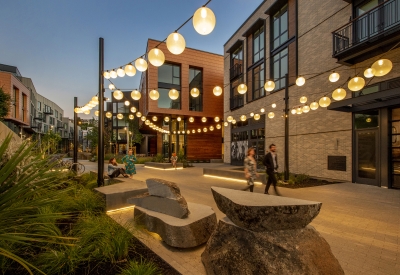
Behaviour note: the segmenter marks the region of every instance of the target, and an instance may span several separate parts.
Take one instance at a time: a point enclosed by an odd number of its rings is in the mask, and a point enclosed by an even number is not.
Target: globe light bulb
[[[212,127],[211,125],[209,128],[210,131],[213,131],[214,129],[213,125]]]
[[[265,90],[270,92],[274,90],[275,89],[275,85],[274,81],[270,80],[266,82],[264,86]]]
[[[109,71],[105,71],[104,73],[103,71],[103,75],[105,79],[109,79],[110,77],[110,72]]]
[[[164,54],[160,49],[156,48],[155,48],[151,50],[150,50],[148,54],[148,58],[150,63],[154,66],[158,67],[164,64],[165,60],[165,58]]]
[[[179,92],[175,89],[171,89],[169,92],[169,98],[173,100],[175,100],[179,98]]]
[[[192,133],[194,134],[196,132],[193,128]]]
[[[190,130],[187,130],[187,134],[190,134],[191,133]]]
[[[300,78],[299,76],[296,80],[296,85],[299,86],[303,86],[305,83],[305,78],[300,76]]]
[[[325,96],[323,97],[319,100],[319,106],[324,107],[324,108],[329,106],[331,102],[330,98]]]
[[[135,62],[135,67],[136,67],[138,71],[143,72],[147,70],[148,66],[147,61],[142,58],[138,58]]]
[[[254,116],[254,120],[259,120],[261,116],[259,115],[261,114],[255,114]]]
[[[247,118],[246,115],[241,115],[240,118],[241,121],[246,121]]]
[[[217,124],[216,127],[216,129],[219,129],[217,130],[221,129],[221,125],[219,124]]]
[[[111,112],[107,112],[106,115],[107,118],[111,118],[112,117],[112,113]]]
[[[227,122],[231,122],[230,123],[233,121],[233,117],[232,116],[228,116],[227,118]]]
[[[234,125],[236,124],[236,120],[234,118],[231,123]]]
[[[80,109],[79,107],[75,107],[74,110],[75,113],[79,113]]]
[[[124,77],[125,76],[125,72],[122,68],[121,66],[118,70],[117,68],[117,75],[120,77]]]
[[[115,85],[113,84],[109,84],[108,88],[111,90],[115,90]]]
[[[303,106],[302,109],[303,113],[308,113],[310,111],[310,107],[307,105]]]
[[[245,94],[247,92],[247,88],[246,84],[240,84],[237,88],[238,93],[241,94]]]
[[[319,106],[319,104],[318,103],[314,101],[314,103],[313,101],[310,105],[310,109],[313,110],[317,110]]]
[[[302,114],[302,107],[298,107],[297,109],[296,107],[296,114]]]
[[[300,98],[300,103],[304,103],[303,104],[307,102],[307,97],[303,96]]]
[[[208,120],[207,119],[206,117],[202,117],[201,121],[204,123]]]
[[[92,97],[92,101],[97,104],[99,103],[99,100],[97,96],[93,96],[95,97]]]
[[[273,112],[269,112],[268,115],[268,116],[270,119],[274,118],[275,114]]]
[[[199,89],[195,88],[192,88],[190,92],[191,96],[196,98],[197,97],[198,97],[200,93]]]
[[[113,93],[114,98],[118,100],[121,100],[123,97],[123,93],[119,90],[115,90]]]
[[[116,71],[112,70],[110,72],[110,77],[114,79],[118,77],[116,76],[118,76]]]
[[[339,80],[340,76],[338,73],[334,72],[330,74],[329,79],[330,82],[337,82]]]
[[[90,114],[90,110],[86,110],[85,109],[84,114],[89,115]]]
[[[136,107],[131,107],[130,110],[133,114],[134,113],[137,111]]]
[[[265,109],[263,108],[261,108],[260,112],[263,113],[265,112]]]
[[[177,55],[181,54],[184,50],[186,45],[184,37],[180,34],[176,32],[175,32],[173,33],[172,33],[167,37],[166,44],[169,51],[173,54]]]
[[[156,90],[151,90],[149,94],[150,99],[154,100],[158,100],[159,96],[159,92]]]
[[[192,19],[194,29],[200,34],[203,35],[207,35],[212,32],[215,27],[216,21],[215,15],[214,14],[212,10],[206,7],[202,7],[198,9],[197,9],[193,16],[193,21]]]
[[[339,89],[335,89],[332,94],[332,98],[337,101],[339,101],[345,98],[346,96],[346,91],[342,88],[337,88]]]
[[[153,121],[157,121],[158,120],[157,116],[153,116],[152,119]]]
[[[201,129],[199,127],[198,132],[199,133],[201,133]]]
[[[203,128],[203,132],[207,132],[209,130],[207,128]]]
[[[130,120],[133,120],[134,119],[134,115],[130,114],[129,117]]]
[[[218,123],[220,120],[220,118],[218,117],[216,117],[215,116],[214,121]]]
[[[273,108],[276,108],[277,105],[274,103],[270,106]]]
[[[220,96],[222,93],[222,88],[219,86],[217,86],[213,88],[213,94],[216,96]]]
[[[125,101],[124,104],[125,106],[129,106],[130,104],[130,102],[129,101]]]
[[[296,109],[292,109],[291,112],[293,115],[296,114]]]
[[[164,118],[164,120],[165,122],[169,122],[170,120],[170,118],[168,116]]]
[[[136,115],[139,119],[142,115],[142,113],[141,112],[137,112]]]
[[[372,64],[371,68],[374,69],[375,69],[375,71],[374,75],[377,76],[383,76],[387,74],[391,71],[393,66],[392,62],[388,59],[380,59]]]
[[[372,68],[367,68],[364,72],[364,76],[367,78],[372,78],[375,74],[376,70]]]
[[[362,89],[365,85],[365,80],[361,77],[353,77],[348,83],[348,88],[352,91],[358,91]]]
[[[141,121],[145,122],[147,120],[145,116],[142,116],[141,119]]]
[[[224,126],[226,127],[230,124],[228,122],[224,122]]]
[[[119,113],[118,115],[117,113],[117,118],[120,119],[124,118],[123,117],[123,115]]]
[[[139,100],[141,98],[141,94],[138,90],[134,90],[131,92],[131,96],[133,100]]]
[[[254,113],[252,111],[250,114],[250,117],[253,117],[254,115]]]
[[[131,64],[129,64],[125,66],[124,70],[126,75],[127,75],[131,77],[135,75],[136,73],[136,68]]]
[[[180,122],[181,121],[181,117],[177,117],[177,121]]]
[[[97,111],[99,110],[95,111],[94,115],[98,117],[99,115],[99,111]]]
[[[145,123],[146,125],[150,125],[151,122],[149,122],[151,121],[146,119]]]
[[[192,122],[190,123],[194,122],[194,118],[192,117],[190,117],[189,120],[189,122]]]

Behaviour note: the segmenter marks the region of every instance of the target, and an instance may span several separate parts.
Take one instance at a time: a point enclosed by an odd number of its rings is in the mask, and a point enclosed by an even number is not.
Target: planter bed
[[[149,167],[161,169],[173,169],[172,164],[170,163],[166,163],[150,162],[145,162],[144,165],[145,167]],[[177,163],[177,168],[183,168],[183,164],[181,163]]]

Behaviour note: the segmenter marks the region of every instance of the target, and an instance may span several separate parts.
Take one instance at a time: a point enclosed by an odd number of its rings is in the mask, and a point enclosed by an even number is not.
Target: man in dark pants
[[[269,147],[270,152],[267,153],[264,158],[263,163],[264,164],[266,168],[266,172],[268,176],[268,179],[265,190],[264,194],[268,194],[268,190],[272,182],[276,195],[280,196],[280,194],[277,189],[276,184],[277,186],[277,180],[275,174],[276,172],[277,174],[278,164],[276,150],[276,146],[272,143]]]

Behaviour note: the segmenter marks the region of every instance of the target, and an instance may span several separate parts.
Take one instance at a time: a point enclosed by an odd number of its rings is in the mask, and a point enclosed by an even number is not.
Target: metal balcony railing
[[[381,35],[389,34],[396,30],[400,29],[400,0],[390,0],[384,2],[376,7],[356,18],[332,33],[333,37],[333,56],[336,57],[347,50],[355,47],[366,42],[370,42]]]
[[[231,67],[230,70],[230,79],[232,79],[242,74],[243,72],[243,65],[241,63],[237,63]]]
[[[230,108],[231,110],[242,107],[244,104],[244,95],[235,95],[230,98]]]

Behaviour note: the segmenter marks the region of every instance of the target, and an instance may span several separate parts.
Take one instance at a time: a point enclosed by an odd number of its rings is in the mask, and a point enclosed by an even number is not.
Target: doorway
[[[378,156],[379,133],[378,129],[368,129],[364,130],[356,130],[356,161],[355,170],[356,174],[355,178],[357,183],[360,183],[379,186],[379,169]]]

